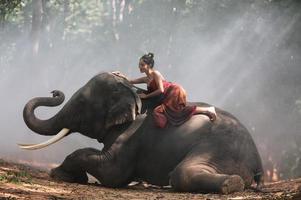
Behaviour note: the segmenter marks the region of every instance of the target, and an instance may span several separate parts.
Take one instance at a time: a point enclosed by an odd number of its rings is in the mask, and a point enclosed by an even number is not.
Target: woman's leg
[[[153,97],[145,99],[142,99],[142,104],[141,113],[143,113],[147,110],[149,109],[153,110],[154,109],[161,104],[162,104],[164,97],[163,93],[162,95],[161,93],[160,95]]]
[[[195,114],[202,114],[207,115],[210,119],[211,121],[215,121],[216,119],[216,112],[214,107],[213,106],[209,107],[201,107],[197,106],[195,112]]]

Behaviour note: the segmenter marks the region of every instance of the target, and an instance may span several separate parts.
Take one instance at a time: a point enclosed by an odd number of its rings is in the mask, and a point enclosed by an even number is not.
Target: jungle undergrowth
[[[31,184],[32,182],[32,178],[30,174],[28,172],[24,171],[8,171],[3,174],[0,174],[0,182],[6,182],[16,184],[27,183]]]

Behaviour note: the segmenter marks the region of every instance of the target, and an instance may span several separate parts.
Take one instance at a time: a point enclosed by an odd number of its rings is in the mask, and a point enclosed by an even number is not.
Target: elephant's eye
[[[78,101],[79,103],[83,103],[86,102],[86,97],[84,95],[80,95],[79,97],[78,95]]]

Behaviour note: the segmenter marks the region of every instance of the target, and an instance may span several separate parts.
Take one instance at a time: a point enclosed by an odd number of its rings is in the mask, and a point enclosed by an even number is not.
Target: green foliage
[[[77,37],[84,38],[88,41],[95,39],[96,38],[91,38],[93,31],[97,30],[97,28],[103,26],[103,17],[107,15],[109,15],[108,14],[104,12],[104,2],[98,1],[83,1],[71,0],[69,6],[69,13],[67,13],[67,15],[65,19],[65,33],[64,37],[67,39],[73,40],[77,38]]]
[[[301,140],[300,136],[299,136],[295,138],[295,144],[292,144],[288,150],[287,151],[283,151],[281,156],[280,171],[281,178],[286,179],[294,178],[296,177],[300,177],[301,175],[301,148],[300,143],[297,142]]]
[[[0,7],[1,15],[5,15],[11,13],[21,2],[21,0],[0,0]]]
[[[31,175],[25,171],[9,171],[4,174],[0,174],[0,182],[7,182],[17,184],[19,184],[23,182],[27,183],[31,183],[32,179]]]

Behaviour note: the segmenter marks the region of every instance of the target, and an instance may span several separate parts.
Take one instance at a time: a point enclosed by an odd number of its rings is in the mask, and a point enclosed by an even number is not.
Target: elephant
[[[36,149],[44,147],[67,136],[72,133],[77,132],[104,144],[103,149],[87,148],[79,149],[67,156],[59,166],[51,170],[50,175],[53,179],[75,183],[86,184],[88,180],[87,173],[95,177],[100,182],[101,186],[115,188],[124,187],[133,181],[144,181],[150,184],[160,186],[170,186],[174,191],[185,192],[217,193],[228,194],[250,188],[254,182],[259,186],[263,183],[263,171],[261,159],[254,141],[247,129],[240,121],[231,114],[219,108],[216,108],[217,118],[213,123],[206,115],[194,115],[180,126],[170,126],[163,128],[159,128],[154,125],[151,106],[142,110],[145,100],[140,99],[135,88],[125,79],[108,72],[102,72],[95,76],[76,92],[64,106],[51,118],[42,120],[35,116],[34,109],[40,106],[59,106],[64,100],[64,93],[57,90],[52,92],[52,97],[37,97],[30,100],[25,106],[23,112],[23,117],[28,128],[40,135],[55,136],[51,140],[41,144],[33,145],[19,144],[22,149]],[[188,105],[209,106],[209,104],[197,102],[188,102]]]

